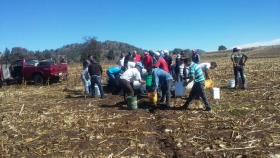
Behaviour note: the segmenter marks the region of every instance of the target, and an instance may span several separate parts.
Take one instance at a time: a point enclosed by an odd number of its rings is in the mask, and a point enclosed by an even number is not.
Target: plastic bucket
[[[230,88],[235,88],[235,80],[228,80],[227,83],[227,87]]]
[[[209,79],[205,80],[205,89],[209,89],[214,88],[214,84],[213,80]]]
[[[157,93],[153,94],[152,92],[150,93],[148,93],[148,98],[150,103],[154,105],[156,105],[157,101]]]
[[[95,96],[100,95],[100,91],[97,85],[96,84],[94,88],[95,90],[95,94],[93,95],[97,95]]]
[[[146,86],[151,86],[152,84],[152,75],[146,75]]]
[[[212,88],[210,93],[212,94],[214,100],[215,99],[220,99],[220,88]]]
[[[133,110],[134,110],[138,108],[137,101],[137,96],[128,96],[127,98],[127,102],[128,106],[127,104],[128,109]]]

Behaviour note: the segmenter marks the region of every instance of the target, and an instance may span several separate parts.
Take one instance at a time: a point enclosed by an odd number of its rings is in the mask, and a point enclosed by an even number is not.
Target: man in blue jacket
[[[154,92],[152,93],[157,93],[157,91],[160,84],[162,92],[162,97],[161,102],[163,102],[163,100],[166,94],[166,107],[165,105],[164,109],[169,109],[171,104],[171,98],[170,89],[173,81],[173,77],[170,74],[163,70],[159,68],[154,68],[149,67],[148,69],[147,67],[147,73],[151,75],[152,75],[153,79],[153,86]]]

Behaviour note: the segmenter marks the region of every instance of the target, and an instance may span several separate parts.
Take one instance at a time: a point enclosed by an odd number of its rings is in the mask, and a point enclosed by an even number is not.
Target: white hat
[[[168,50],[164,50],[163,52],[169,54],[169,51]]]
[[[182,56],[179,54],[177,54],[177,58],[180,58]]]
[[[160,56],[160,53],[159,52],[155,52],[156,57],[157,56]]]
[[[242,48],[238,46],[234,47],[238,50],[242,50]]]

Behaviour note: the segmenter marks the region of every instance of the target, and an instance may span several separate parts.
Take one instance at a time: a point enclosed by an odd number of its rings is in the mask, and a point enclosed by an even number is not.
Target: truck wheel
[[[3,84],[3,82],[0,78],[0,88],[2,88]]]
[[[38,74],[37,74],[35,75],[34,75],[33,79],[35,84],[37,85],[45,83],[44,82],[42,75]]]

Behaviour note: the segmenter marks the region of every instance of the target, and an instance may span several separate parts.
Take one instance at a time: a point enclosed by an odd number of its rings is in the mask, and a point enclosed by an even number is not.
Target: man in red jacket
[[[164,60],[161,56],[160,58],[160,53],[158,52],[155,53],[157,61],[154,65],[154,67],[159,67],[159,68],[164,70],[165,71],[169,73],[168,65],[167,64],[165,60],[165,58]]]
[[[142,64],[143,64],[145,69],[149,68],[147,67],[152,67],[153,65],[153,60],[152,55],[151,57],[147,51],[146,53],[145,51],[144,56],[142,60]]]

